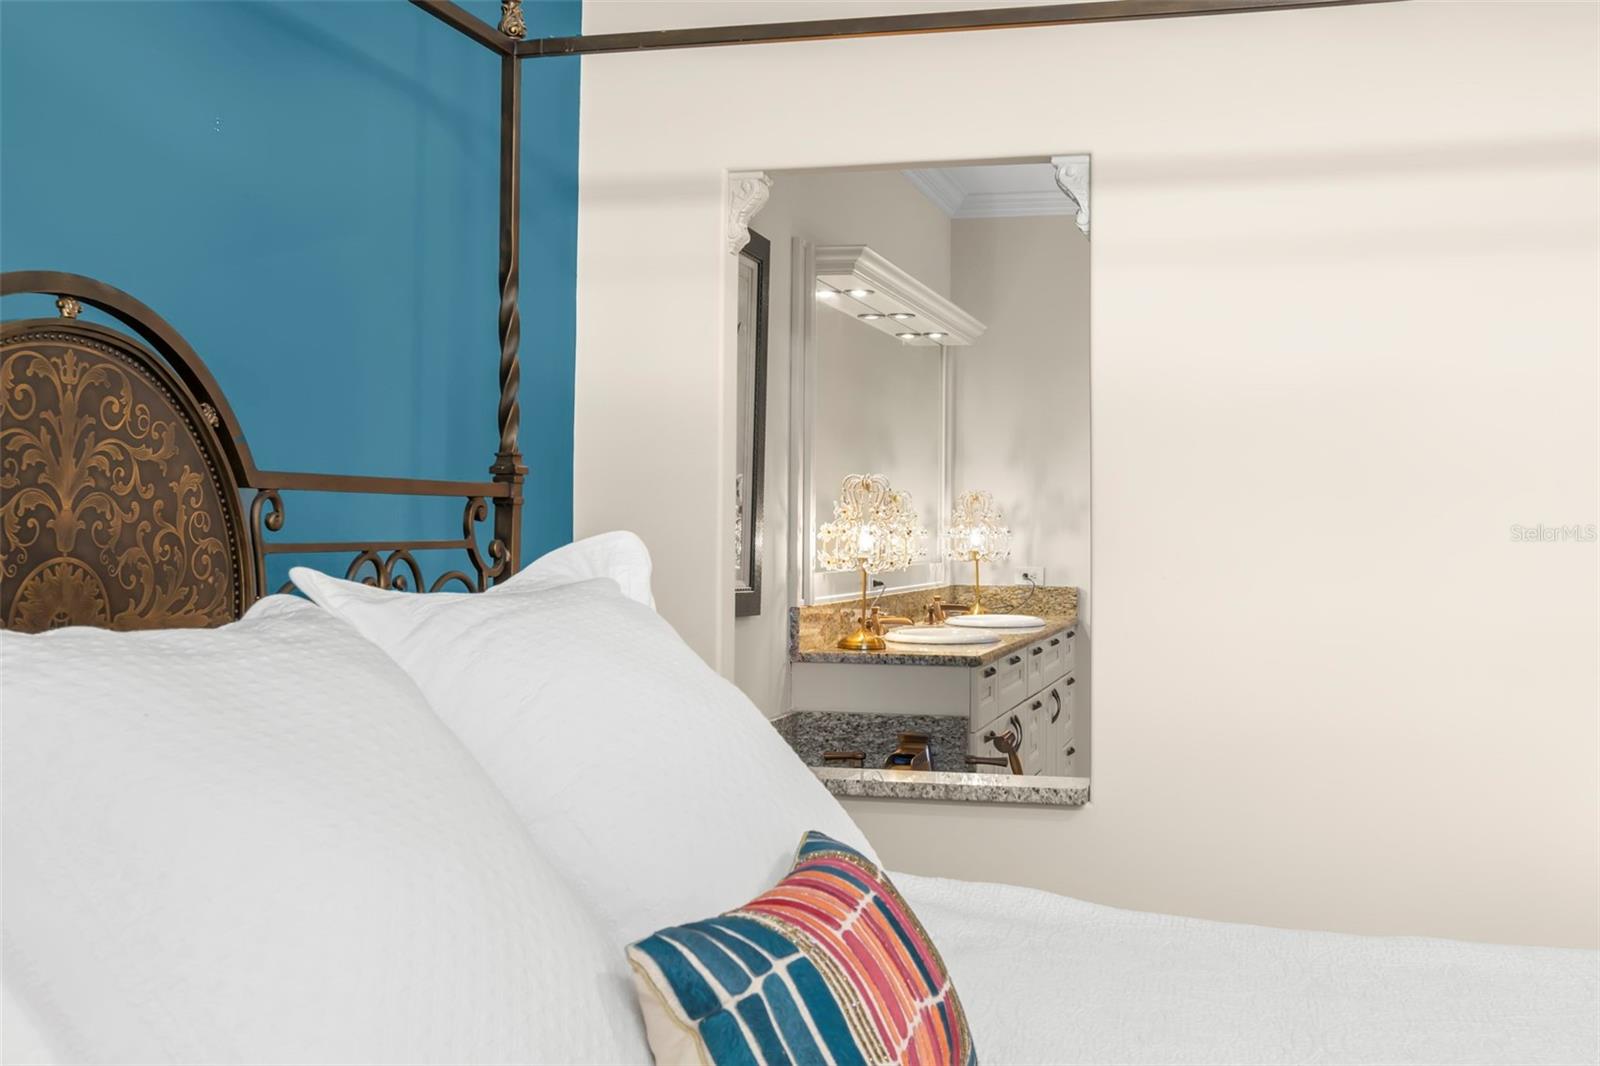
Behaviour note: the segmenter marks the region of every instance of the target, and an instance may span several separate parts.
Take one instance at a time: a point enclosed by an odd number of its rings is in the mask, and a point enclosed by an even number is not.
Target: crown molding
[[[1059,215],[1073,215],[1078,207],[1055,189],[1039,191],[999,193],[973,193],[966,196],[954,218],[965,219]]]
[[[1052,159],[1057,185],[1054,189],[1000,192],[969,192],[944,169],[907,170],[903,172],[907,179],[947,216],[953,219],[980,219],[1010,217],[1079,216],[1078,225],[1087,234],[1087,182],[1088,156],[1060,156]],[[1073,173],[1072,186],[1061,184],[1064,165]],[[1082,171],[1081,188],[1077,175],[1080,166]]]
[[[917,169],[903,171],[904,176],[914,185],[937,207],[948,217],[956,217],[967,194],[961,186],[940,169]]]

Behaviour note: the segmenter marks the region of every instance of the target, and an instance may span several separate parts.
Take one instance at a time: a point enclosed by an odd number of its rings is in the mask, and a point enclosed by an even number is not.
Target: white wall
[[[797,236],[819,244],[867,244],[944,295],[951,284],[951,221],[896,170],[839,172],[773,172],[770,200],[751,225],[772,243],[772,268],[769,306],[765,494],[766,525],[761,615],[737,619],[733,627],[733,647],[721,667],[771,718],[788,710],[787,653],[789,590],[787,585],[791,522],[800,520],[799,508],[791,508],[788,494],[790,419],[791,240]],[[871,344],[871,331],[835,312],[818,308],[818,328],[851,328],[862,345]],[[682,628],[690,606],[680,602],[663,610]],[[698,650],[715,660],[709,644],[696,644]],[[826,517],[832,500],[830,494],[819,513]],[[659,599],[663,581],[676,575],[662,575],[656,586]]]
[[[1044,565],[1049,584],[1078,586],[1087,593],[1090,574],[1090,244],[1068,215],[1012,218],[958,219],[952,223],[952,299],[989,327],[971,347],[954,349],[955,415],[954,492],[982,489],[992,492],[1013,534],[1011,559],[991,565],[985,581],[1012,582],[1023,565]],[[969,565],[954,569],[954,580],[971,581]]]
[[[928,585],[939,571],[938,541],[945,476],[945,374],[939,348],[906,345],[887,333],[820,306],[816,312],[812,495],[817,523],[828,521],[844,477],[856,473],[882,473],[896,490],[907,492],[929,535],[924,541],[925,557],[904,570],[875,576],[889,590]],[[859,592],[859,571],[832,573],[815,573],[812,602]]]
[[[1126,906],[1284,925],[1573,945],[1596,944],[1596,550],[1593,544],[1514,542],[1511,524],[1596,521],[1597,63],[1600,9],[1586,4],[1415,3],[1088,26],[591,57],[583,69],[575,496],[577,532],[632,526],[656,553],[660,607],[699,651],[726,669],[732,662],[730,572],[733,262],[723,241],[725,170],[1093,153],[1094,586],[1096,594],[1095,803],[1075,812],[861,802],[851,808],[893,867],[1026,882]],[[824,16],[829,4],[608,4],[587,5],[585,31]]]

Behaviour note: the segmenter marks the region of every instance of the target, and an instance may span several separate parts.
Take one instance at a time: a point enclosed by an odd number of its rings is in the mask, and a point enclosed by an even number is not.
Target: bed
[[[27,272],[0,277],[0,294],[54,298],[57,316],[6,322],[0,342],[5,417],[0,450],[0,618],[5,622],[5,1058],[6,1062],[441,1061],[649,1061],[620,949],[654,929],[737,905],[780,876],[800,833],[819,829],[867,850],[871,845],[745,698],[689,651],[652,609],[649,553],[628,533],[591,538],[521,567],[514,372],[497,408],[502,444],[487,482],[439,482],[260,470],[215,379],[174,327],[126,293],[73,274]],[[1594,952],[1286,931],[1123,911],[1023,888],[895,875],[959,985],[982,1062],[1565,1063],[1596,1061],[1597,957]],[[460,500],[460,534],[432,540],[285,541],[286,492],[416,493]],[[297,569],[295,584],[317,602],[268,592],[268,560],[278,553],[337,560],[334,577]],[[606,740],[574,751],[562,731],[581,710]],[[600,651],[620,634],[641,653],[624,669]],[[418,553],[455,552],[461,563],[428,578]],[[694,758],[714,773],[683,773]]]

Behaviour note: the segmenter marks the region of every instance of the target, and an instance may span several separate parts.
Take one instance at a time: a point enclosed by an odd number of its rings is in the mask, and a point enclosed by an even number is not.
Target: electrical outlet
[[[1025,584],[1031,582],[1042,587],[1046,583],[1044,567],[1036,564],[1023,564],[1018,567],[1019,580]]]

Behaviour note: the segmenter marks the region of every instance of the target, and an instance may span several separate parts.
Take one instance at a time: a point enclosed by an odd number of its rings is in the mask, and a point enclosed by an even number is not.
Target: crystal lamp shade
[[[955,559],[989,562],[1005,559],[1010,554],[1011,531],[1003,522],[1003,518],[990,493],[986,491],[970,491],[959,496],[952,511],[945,534],[946,547],[948,556]]]
[[[905,569],[926,554],[922,544],[927,534],[916,513],[909,493],[893,489],[884,475],[866,474],[845,477],[834,505],[833,520],[820,526],[817,535],[817,565],[824,570],[839,571],[863,569],[871,574]]]

